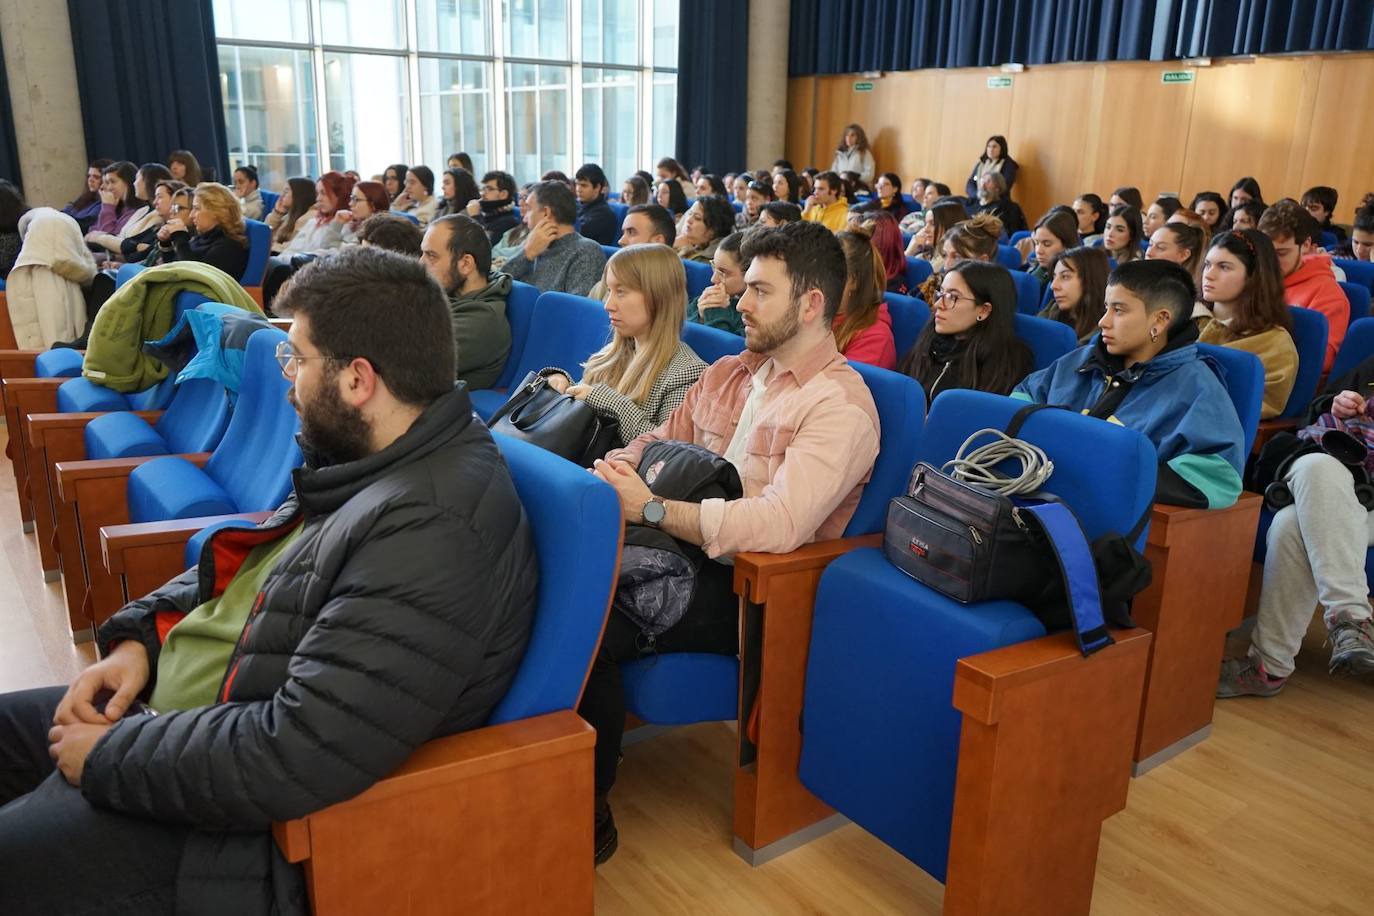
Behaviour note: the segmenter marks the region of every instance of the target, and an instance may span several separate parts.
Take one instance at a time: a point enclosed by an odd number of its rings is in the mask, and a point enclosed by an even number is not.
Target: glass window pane
[[[678,69],[679,0],[654,0],[653,39],[653,66]]]
[[[213,5],[215,31],[217,38],[243,40],[266,40],[281,42],[310,43],[307,0],[214,0]]]
[[[569,60],[568,23],[568,0],[502,0],[506,54],[513,57],[541,58]]]
[[[528,64],[505,64],[506,84],[508,169],[519,183],[534,181],[547,170],[557,169],[570,174],[568,105],[569,99],[570,67]]]
[[[656,72],[653,79],[652,120],[652,147],[649,161],[655,161],[666,156],[676,156],[677,75],[672,73],[660,73]]]
[[[461,151],[472,156],[476,179],[490,169],[488,127],[492,122],[490,94],[490,62],[439,60],[421,58],[420,63],[420,81],[423,160],[437,170],[450,154]]]
[[[638,64],[638,0],[582,0],[582,55],[584,61],[633,65]]]
[[[583,142],[586,161],[600,164],[610,180],[612,190],[619,190],[623,181],[638,168],[636,152],[639,125],[637,77],[633,71],[624,71],[583,68]]]
[[[489,28],[487,17],[487,0],[416,0],[417,34],[420,50],[470,54],[489,54]]]
[[[354,169],[366,176],[382,172],[389,163],[409,162],[407,147],[407,101],[405,92],[404,57],[328,52],[324,56],[325,94],[330,156],[329,168],[340,170]]]
[[[346,45],[385,49],[403,49],[405,44],[400,0],[320,0],[321,35],[323,44]]]
[[[308,51],[245,47],[221,46],[218,50],[222,92],[231,168],[250,163],[258,168],[262,188],[280,191],[288,177],[319,174],[315,117],[315,89]]]

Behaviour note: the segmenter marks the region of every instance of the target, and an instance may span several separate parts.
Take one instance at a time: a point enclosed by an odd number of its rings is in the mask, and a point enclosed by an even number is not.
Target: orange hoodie
[[[1326,254],[1312,254],[1304,257],[1298,269],[1284,278],[1285,301],[1289,304],[1317,310],[1327,317],[1328,325],[1328,339],[1323,371],[1329,371],[1346,332],[1350,316],[1349,302],[1332,272],[1332,258]]]

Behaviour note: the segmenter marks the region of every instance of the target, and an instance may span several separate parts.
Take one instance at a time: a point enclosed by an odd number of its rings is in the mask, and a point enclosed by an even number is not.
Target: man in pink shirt
[[[638,626],[625,614],[612,613],[578,713],[596,728],[596,857],[599,864],[614,854],[618,839],[607,798],[615,779],[626,705],[618,666],[649,651],[738,654],[738,600],[733,591],[731,557],[742,551],[785,553],[811,542],[840,536],[858,504],[878,451],[879,421],[868,387],[836,348],[831,326],[842,296],[847,271],[841,246],[830,231],[816,223],[799,222],[747,235],[741,252],[750,264],[738,308],[745,325],[746,353],[721,359],[708,369],[667,422],[597,462],[593,471],[617,489],[627,523],[655,525],[679,540],[700,546],[710,559],[700,570],[691,604],[682,619],[647,645]],[[698,503],[657,500],[635,471],[644,448],[656,440],[690,441],[724,457],[738,469],[744,492],[741,500],[708,499]]]
[[[1257,227],[1273,241],[1283,278],[1285,301],[1289,304],[1319,311],[1326,316],[1328,323],[1328,338],[1324,362],[1324,371],[1329,371],[1346,333],[1350,317],[1350,304],[1333,273],[1331,256],[1317,247],[1321,226],[1312,215],[1295,201],[1285,200],[1274,203],[1264,213]]]

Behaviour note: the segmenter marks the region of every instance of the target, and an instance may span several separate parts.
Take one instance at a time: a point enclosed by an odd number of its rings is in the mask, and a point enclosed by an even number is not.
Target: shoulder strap
[[[1097,571],[1088,542],[1078,521],[1068,506],[1058,501],[1018,501],[1021,510],[1032,514],[1040,524],[1055,555],[1068,599],[1077,641],[1081,652],[1085,657],[1114,643],[1107,629],[1103,616]]]
[[[1031,414],[1048,409],[1056,409],[1067,410],[1068,408],[1057,405],[1041,403],[1029,403],[1016,412],[1004,431],[1009,437],[1016,438],[1024,424]]]

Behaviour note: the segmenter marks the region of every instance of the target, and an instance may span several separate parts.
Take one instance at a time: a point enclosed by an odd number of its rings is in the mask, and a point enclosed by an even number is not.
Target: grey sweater
[[[542,291],[558,291],[586,297],[591,289],[601,278],[604,268],[606,257],[599,244],[574,232],[555,240],[540,256],[531,261],[525,257],[523,249],[505,262],[501,270],[512,278],[529,283]]]

